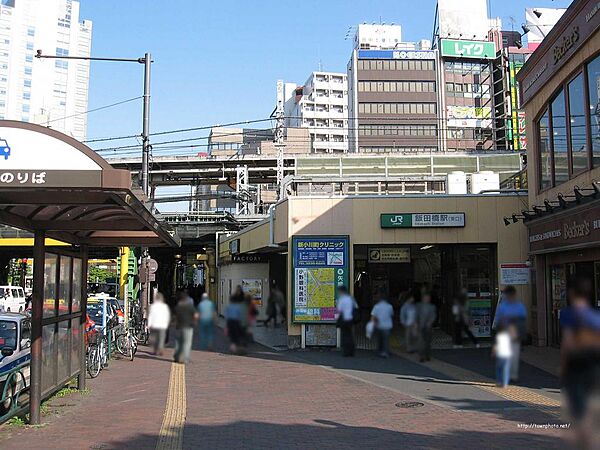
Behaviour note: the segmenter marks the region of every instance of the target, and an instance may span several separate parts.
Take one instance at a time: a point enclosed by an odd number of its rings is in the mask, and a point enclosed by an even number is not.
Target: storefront
[[[593,304],[600,308],[600,201],[594,201],[560,214],[550,219],[533,220],[529,224],[530,253],[535,257],[535,263],[538,298],[547,299],[538,305],[538,313],[542,322],[540,329],[546,332],[542,337],[546,339],[548,344],[555,346],[560,344],[560,333],[559,322],[560,310],[567,306],[567,288],[572,279],[584,277],[591,281],[594,289],[592,300]]]
[[[598,287],[600,252],[600,186],[597,182],[600,178],[600,32],[600,9],[596,0],[574,0],[570,6],[523,67],[517,77],[520,84],[522,106],[526,112],[528,143],[528,171],[530,211],[519,217],[520,210],[515,211],[517,219],[522,219],[528,227],[530,257],[534,265],[536,283],[532,298],[532,316],[537,332],[534,336],[536,345],[560,345],[559,311],[566,306],[568,284],[575,277],[586,277],[595,288],[592,300],[597,306],[599,300]]]
[[[509,273],[515,266],[528,272],[526,228],[521,223],[507,228],[501,218],[524,206],[524,195],[422,196],[292,197],[278,204],[271,219],[229,237],[222,237],[219,247],[219,260],[225,262],[219,271],[220,301],[226,303],[230,285],[245,279],[263,279],[262,285],[272,284],[274,273],[285,267],[285,275],[278,275],[285,285],[288,321],[288,342],[291,347],[336,344],[335,317],[336,286],[347,285],[360,305],[363,320],[367,320],[377,293],[387,296],[398,309],[398,295],[411,288],[417,291],[423,286],[432,291],[440,311],[439,326],[450,332],[451,301],[462,287],[469,291],[473,331],[482,336],[488,336],[501,282],[501,268]],[[265,255],[265,259],[255,264],[227,262],[233,260],[232,249],[239,255]],[[529,299],[529,279],[521,277],[517,285],[522,298]]]

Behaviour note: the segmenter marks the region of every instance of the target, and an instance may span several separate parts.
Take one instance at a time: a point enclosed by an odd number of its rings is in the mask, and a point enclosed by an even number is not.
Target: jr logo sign
[[[8,159],[11,153],[11,150],[6,140],[0,138],[0,157],[4,157],[4,161]]]

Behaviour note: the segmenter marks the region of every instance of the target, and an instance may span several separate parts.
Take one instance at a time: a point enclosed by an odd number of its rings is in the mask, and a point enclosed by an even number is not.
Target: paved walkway
[[[432,365],[424,365],[405,357],[378,358],[370,352],[359,352],[356,358],[344,358],[334,351],[309,351],[277,352],[255,344],[247,356],[228,355],[223,337],[219,336],[217,352],[194,351],[191,363],[185,367],[143,353],[134,362],[118,361],[91,383],[90,395],[75,394],[62,400],[68,404],[55,415],[45,416],[49,423],[41,428],[7,427],[0,428],[0,448],[60,449],[225,448],[461,448],[565,448],[565,429],[525,429],[520,424],[561,424],[557,393],[551,379],[543,383],[546,390],[522,388],[511,396],[501,395],[488,386],[488,379],[472,367],[463,367],[462,361],[471,358],[436,353]],[[534,395],[536,401],[525,398],[525,394]]]

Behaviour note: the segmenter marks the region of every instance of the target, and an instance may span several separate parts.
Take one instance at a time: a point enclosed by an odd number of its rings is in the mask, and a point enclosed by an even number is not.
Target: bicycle
[[[86,353],[86,367],[87,371],[91,378],[96,378],[99,374],[102,368],[102,359],[98,343],[97,342],[88,342]]]
[[[146,345],[149,339],[149,334],[147,324],[147,320],[143,316],[142,310],[138,302],[131,303],[130,312],[131,322],[130,326],[134,332],[137,342],[141,343],[142,345]]]
[[[133,332],[131,331],[135,331],[130,327],[126,333],[118,335],[116,339],[116,346],[119,353],[133,361],[135,354],[137,351],[137,340]]]

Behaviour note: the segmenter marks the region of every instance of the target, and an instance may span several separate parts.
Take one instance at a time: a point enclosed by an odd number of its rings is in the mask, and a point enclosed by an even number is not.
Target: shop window
[[[540,159],[540,163],[539,186],[541,190],[546,189],[552,186],[552,164],[551,147],[549,129],[549,121],[548,112],[547,110],[537,123],[537,127],[539,139]]]
[[[555,185],[561,184],[569,179],[568,155],[566,115],[565,106],[565,95],[562,89],[551,103],[552,139],[554,159],[555,179]]]
[[[588,86],[589,94],[589,106],[591,130],[591,145],[593,161],[593,167],[600,167],[600,56],[599,56],[587,65]]]
[[[569,101],[569,116],[571,160],[571,173],[576,174],[585,171],[588,167],[587,141],[585,109],[584,81],[582,72],[568,85]]]

